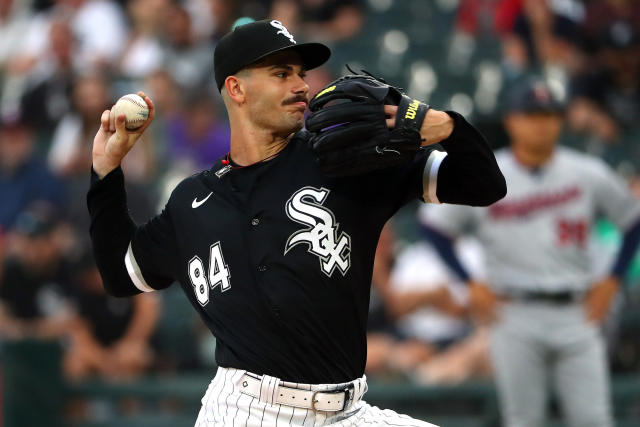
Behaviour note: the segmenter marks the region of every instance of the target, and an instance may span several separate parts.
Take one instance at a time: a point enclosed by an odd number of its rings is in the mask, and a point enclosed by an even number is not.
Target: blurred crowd
[[[0,0],[0,341],[30,337],[62,340],[65,349],[64,372],[73,379],[90,376],[127,377],[149,372],[210,368],[213,363],[212,339],[176,285],[160,294],[119,300],[105,295],[89,244],[85,196],[88,189],[92,139],[98,127],[100,114],[121,96],[142,89],[154,100],[157,112],[154,124],[124,161],[129,207],[135,221],[144,222],[161,208],[178,180],[206,167],[228,152],[229,126],[212,76],[214,43],[242,16],[279,19],[299,39],[318,39],[338,47],[358,39],[372,8],[392,7],[391,0]],[[566,142],[604,157],[640,192],[638,145],[640,126],[640,2],[629,0],[435,0],[428,2],[434,9],[458,6],[450,43],[490,36],[502,47],[501,73],[512,81],[534,73],[545,77],[566,102]],[[407,378],[430,384],[448,383],[491,375],[487,355],[487,331],[469,321],[466,290],[417,232],[401,235],[390,224],[382,234],[374,268],[371,307],[368,374]],[[482,248],[472,240],[462,240],[456,246],[467,267],[482,277]],[[344,71],[330,66],[308,73],[311,94]],[[623,364],[627,369],[638,365],[638,356]],[[433,15],[423,17],[428,26]]]
[[[491,34],[500,39],[502,56],[501,68],[507,84],[531,73],[543,75],[566,103],[567,134],[565,140],[581,149],[603,157],[615,167],[622,166],[624,172],[631,173],[637,169],[639,153],[634,143],[640,136],[637,120],[640,113],[640,4],[632,0],[549,0],[542,1],[525,0],[461,0],[457,17],[454,41],[462,45],[469,40]],[[630,154],[636,158],[627,159]]]

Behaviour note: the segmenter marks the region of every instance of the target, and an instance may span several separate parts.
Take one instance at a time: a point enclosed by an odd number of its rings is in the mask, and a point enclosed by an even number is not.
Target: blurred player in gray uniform
[[[609,426],[613,424],[609,398],[606,352],[599,325],[606,315],[640,239],[640,203],[632,196],[624,181],[599,159],[555,145],[562,127],[562,109],[547,86],[541,81],[530,80],[510,94],[505,124],[512,146],[497,153],[496,159],[507,180],[508,194],[504,199],[486,209],[449,205],[420,210],[420,217],[425,233],[445,260],[470,286],[471,308],[480,320],[491,323],[491,352],[504,422],[508,427],[544,425],[548,386],[555,387],[564,414],[571,426]],[[588,251],[590,229],[599,214],[604,214],[625,232],[623,244],[607,277],[594,277]],[[487,284],[469,276],[451,248],[452,239],[469,230],[481,240],[486,251]]]

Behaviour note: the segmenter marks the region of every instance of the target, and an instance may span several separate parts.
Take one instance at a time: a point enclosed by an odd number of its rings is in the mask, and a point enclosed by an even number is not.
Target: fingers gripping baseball
[[[125,114],[111,115],[109,110],[105,110],[102,114],[100,127],[94,139],[92,156],[93,164],[93,168],[100,178],[104,177],[108,173],[119,166],[122,160],[135,144],[142,134],[153,120],[155,113],[154,105],[150,98],[146,96],[142,91],[137,94],[144,99],[149,111],[148,117],[142,126],[132,130],[127,130],[125,123]]]

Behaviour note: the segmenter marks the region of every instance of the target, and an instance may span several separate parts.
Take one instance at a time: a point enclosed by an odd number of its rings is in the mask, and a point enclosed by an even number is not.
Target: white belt
[[[320,391],[304,390],[280,385],[276,385],[273,389],[273,396],[268,396],[265,400],[275,403],[293,407],[323,411],[336,412],[344,410],[352,401],[354,394],[354,388],[353,384],[348,384],[342,389],[335,391]],[[274,378],[265,376],[261,378],[256,378],[248,374],[244,374],[237,384],[240,388],[240,392],[257,398],[261,398],[261,390],[264,390],[263,383],[266,378]]]

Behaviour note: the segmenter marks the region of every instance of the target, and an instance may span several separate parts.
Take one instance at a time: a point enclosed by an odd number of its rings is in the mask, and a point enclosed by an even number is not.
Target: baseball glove
[[[328,176],[340,176],[357,175],[401,164],[412,160],[421,143],[420,129],[429,106],[405,95],[400,88],[394,87],[364,71],[365,74],[347,75],[332,82],[316,94],[309,104],[310,114],[306,121],[306,129],[311,132],[309,144],[319,167]],[[390,130],[387,126],[384,110],[384,104],[398,105],[395,128]]]

